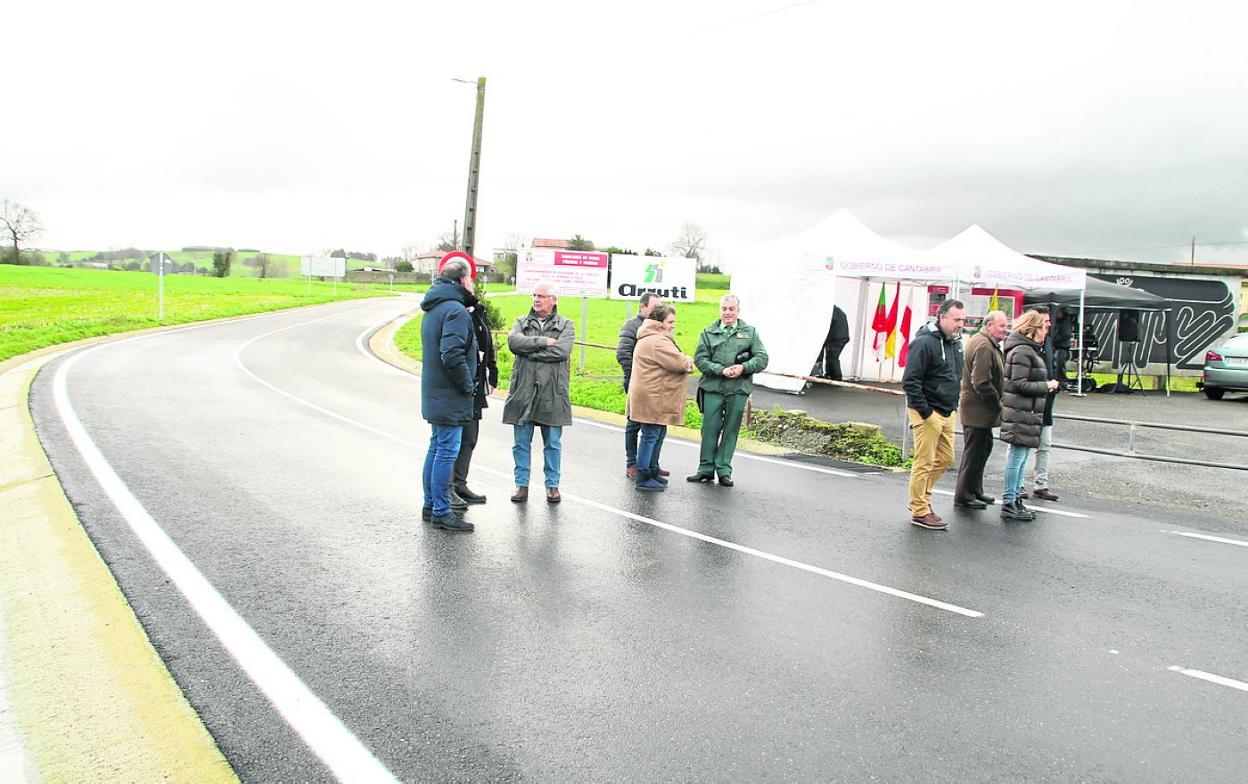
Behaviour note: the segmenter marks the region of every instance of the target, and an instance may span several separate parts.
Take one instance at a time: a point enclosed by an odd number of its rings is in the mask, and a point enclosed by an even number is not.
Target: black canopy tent
[[[1025,304],[1063,305],[1080,311],[1080,329],[1083,328],[1083,309],[1088,308],[1102,310],[1139,310],[1161,312],[1165,323],[1166,343],[1166,390],[1169,395],[1173,347],[1173,325],[1171,317],[1171,306],[1168,300],[1139,289],[1112,283],[1088,276],[1085,291],[1035,289],[1026,291],[1024,298]],[[1079,365],[1082,369],[1083,339],[1080,339]]]

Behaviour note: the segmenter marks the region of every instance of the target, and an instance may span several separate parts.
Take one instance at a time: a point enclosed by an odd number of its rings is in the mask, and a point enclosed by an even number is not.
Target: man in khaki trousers
[[[963,367],[961,332],[965,319],[963,303],[956,300],[946,300],[940,306],[935,324],[923,325],[911,343],[902,383],[907,396],[907,412],[914,443],[913,463],[909,484],[909,508],[913,526],[940,531],[948,526],[931,508],[932,489],[953,461],[955,416],[960,396]]]

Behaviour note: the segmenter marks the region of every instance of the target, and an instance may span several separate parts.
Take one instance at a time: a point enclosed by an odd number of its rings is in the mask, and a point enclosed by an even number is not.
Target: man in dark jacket
[[[966,341],[959,407],[959,415],[964,435],[964,450],[956,486],[954,506],[961,508],[985,509],[996,500],[985,495],[983,488],[983,472],[993,448],[993,429],[1001,424],[1004,364],[1001,342],[1007,333],[1007,319],[1002,311],[991,311],[985,317],[980,331]]]
[[[960,333],[965,320],[963,303],[950,299],[941,303],[935,325],[924,325],[911,343],[902,383],[907,396],[907,413],[913,437],[914,453],[909,486],[909,504],[912,524],[923,528],[939,530],[948,527],[931,509],[932,488],[951,464],[954,456],[954,413],[958,407],[963,369]]]
[[[422,345],[422,415],[431,425],[432,433],[423,468],[424,517],[437,527],[455,531],[473,531],[473,526],[450,508],[449,496],[454,464],[459,452],[463,426],[474,419],[473,404],[478,358],[470,316],[465,305],[471,296],[473,284],[468,265],[461,260],[452,260],[445,265],[421,304],[424,315],[421,327]]]
[[[486,309],[472,291],[465,302],[471,317],[478,358],[474,399],[474,415],[471,421],[464,424],[459,455],[455,460],[453,474],[453,485],[450,497],[451,507],[458,510],[466,510],[469,504],[485,504],[486,496],[473,492],[466,484],[473,453],[478,439],[482,410],[488,406],[488,396],[498,383],[498,371],[495,348]]]
[[[637,333],[643,321],[647,318],[654,308],[662,304],[661,299],[652,292],[646,292],[640,296],[638,314],[624,322],[620,329],[616,356],[623,373],[623,385],[625,393],[628,393],[631,377],[634,347],[637,341]],[[626,473],[631,480],[636,478],[636,461],[640,424],[627,418],[625,431]],[[666,476],[670,473],[660,469],[660,475]]]

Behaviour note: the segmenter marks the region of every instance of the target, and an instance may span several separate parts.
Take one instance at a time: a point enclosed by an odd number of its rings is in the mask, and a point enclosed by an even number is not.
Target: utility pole
[[[463,250],[471,257],[475,257],[474,251],[478,186],[486,78],[482,76],[477,79],[477,95],[475,116],[464,217]]]
[[[1195,265],[1195,255],[1196,237],[1192,236],[1190,263],[1192,267]]]

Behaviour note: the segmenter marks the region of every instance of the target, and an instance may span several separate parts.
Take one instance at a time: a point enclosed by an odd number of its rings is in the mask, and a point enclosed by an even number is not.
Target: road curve
[[[664,495],[641,494],[623,476],[619,429],[581,420],[564,434],[564,504],[510,504],[510,430],[488,409],[471,484],[491,499],[470,512],[474,535],[449,535],[419,522],[420,470],[428,426],[419,419],[419,381],[362,350],[362,336],[412,306],[412,300],[345,303],[131,338],[50,364],[31,387],[31,407],[41,441],[87,532],[111,569],[156,650],[242,780],[1236,780],[1248,769],[1248,546],[1178,534],[1202,533],[1135,509],[1131,514],[1090,506],[1014,525],[989,512],[951,515],[951,531],[927,533],[905,525],[905,478],[891,474],[846,475],[784,460],[739,457],[734,488],[685,484],[694,445],[670,440],[663,456],[676,481]]]

